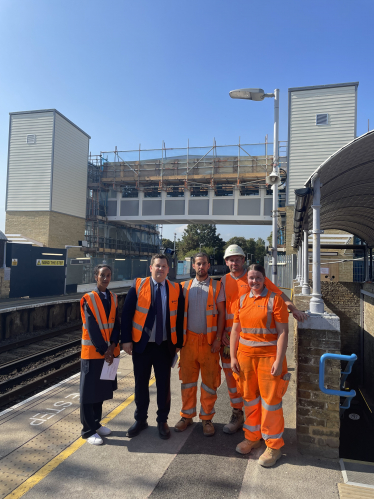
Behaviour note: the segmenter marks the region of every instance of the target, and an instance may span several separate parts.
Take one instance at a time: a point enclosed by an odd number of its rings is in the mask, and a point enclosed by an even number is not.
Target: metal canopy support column
[[[276,182],[272,187],[273,194],[272,227],[273,248],[272,251],[272,281],[276,286],[278,281],[277,270],[278,259],[277,257],[278,229],[278,207],[279,203],[278,198],[278,185]],[[279,156],[278,158],[279,150],[279,89],[275,89],[274,94],[274,134],[273,169],[279,176]]]
[[[302,266],[301,261],[302,257],[301,248],[301,244],[298,249],[298,269],[297,280],[301,285],[302,281],[301,270]]]
[[[312,206],[313,214],[313,289],[312,297],[310,303],[310,312],[318,314],[324,314],[324,303],[321,297],[320,265],[320,236],[321,232],[320,227],[320,201],[321,195],[320,190],[321,186],[319,177],[313,179],[313,202]]]
[[[302,273],[303,277],[302,282],[303,280],[302,287],[302,294],[305,295],[310,295],[309,278],[309,272],[308,251],[308,230],[304,230],[303,254],[303,266]]]

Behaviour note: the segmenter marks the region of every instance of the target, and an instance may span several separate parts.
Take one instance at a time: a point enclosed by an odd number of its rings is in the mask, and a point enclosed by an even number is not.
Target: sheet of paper
[[[113,362],[110,366],[105,360],[100,378],[100,379],[107,380],[114,380],[116,376],[118,367],[119,365],[120,358],[118,357],[113,359]]]

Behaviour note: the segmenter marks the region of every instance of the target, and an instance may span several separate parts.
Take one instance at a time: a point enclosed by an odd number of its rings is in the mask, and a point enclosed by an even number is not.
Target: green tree
[[[162,245],[164,248],[168,248],[173,249],[174,247],[174,241],[173,243],[170,239],[164,238],[162,240]]]
[[[265,242],[262,238],[258,238],[256,242],[255,243],[255,255],[256,263],[258,262],[259,264],[264,265],[264,256],[266,255]]]
[[[204,248],[212,248],[214,254],[214,248],[216,248],[215,252],[216,258],[222,255],[223,249],[225,243],[218,233],[215,224],[189,224],[185,229],[181,239],[178,243],[178,258],[183,258],[187,256],[193,256],[189,253],[193,254]]]

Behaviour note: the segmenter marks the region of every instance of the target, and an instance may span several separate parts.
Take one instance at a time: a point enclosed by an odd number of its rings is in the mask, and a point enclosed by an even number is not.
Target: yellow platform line
[[[20,485],[3,499],[16,499],[20,498],[42,480],[70,456],[85,444],[86,440],[80,437],[68,447],[56,456],[33,475]],[[129,405],[134,401],[135,394],[130,396],[122,403],[107,415],[101,422],[103,425],[108,423],[124,410]],[[155,378],[150,380],[149,385],[150,386],[155,382]]]

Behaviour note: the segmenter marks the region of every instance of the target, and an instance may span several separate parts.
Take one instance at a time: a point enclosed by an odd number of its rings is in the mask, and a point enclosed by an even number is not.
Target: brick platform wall
[[[7,298],[9,297],[10,287],[10,281],[4,279],[4,268],[0,268],[0,298]]]
[[[340,318],[341,330],[341,353],[345,355],[350,355],[353,353],[360,355],[360,339],[361,335],[360,316],[360,298],[361,284],[350,282],[321,282],[322,297],[325,304],[325,310],[336,315]],[[349,378],[358,381],[359,377],[359,365],[357,361],[353,367],[353,371]]]

